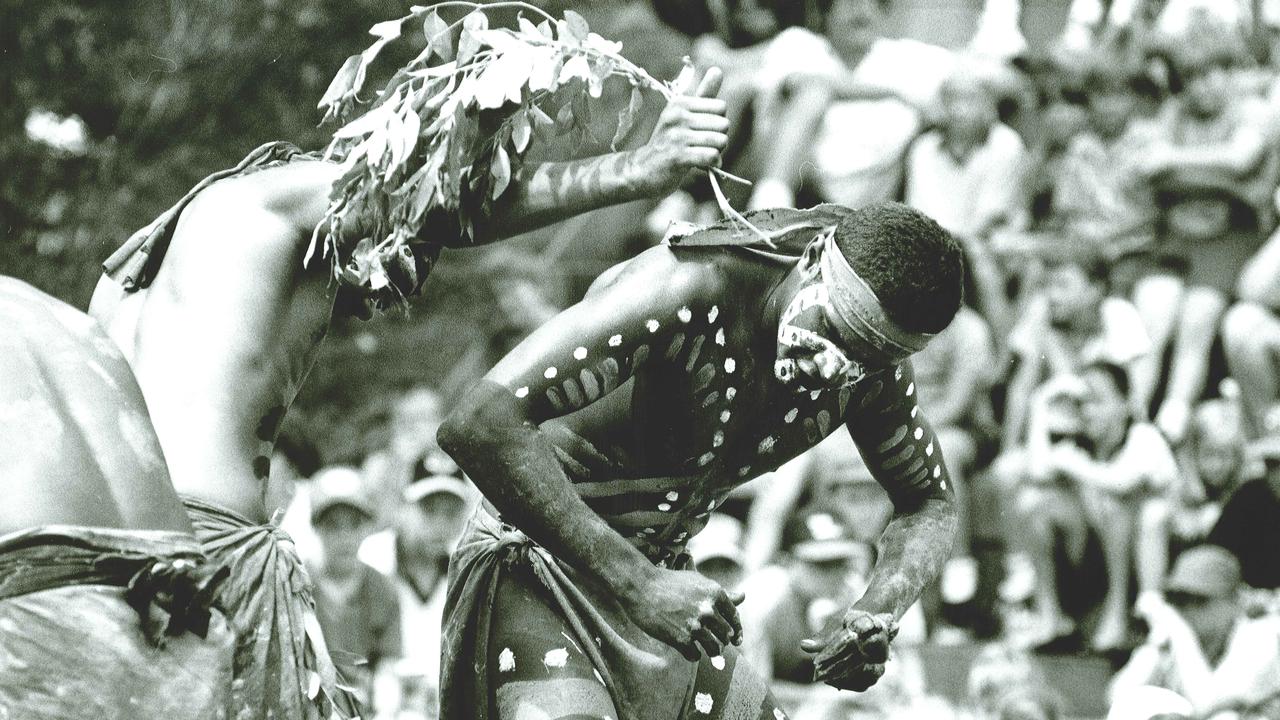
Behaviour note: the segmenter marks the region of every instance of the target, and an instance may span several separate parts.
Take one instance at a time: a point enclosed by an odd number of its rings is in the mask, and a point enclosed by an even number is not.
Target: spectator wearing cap
[[[1251,444],[1249,454],[1252,459],[1265,467],[1265,476],[1243,483],[1227,500],[1220,517],[1209,537],[1210,541],[1228,549],[1239,560],[1244,580],[1250,587],[1274,591],[1280,589],[1280,480],[1280,433],[1273,433]]]
[[[1111,692],[1114,703],[1139,687],[1152,686],[1168,689],[1184,697],[1191,704],[1193,718],[1274,718],[1280,710],[1280,617],[1248,619],[1240,604],[1241,568],[1232,553],[1216,545],[1203,545],[1187,550],[1176,560],[1165,587],[1167,602],[1154,604],[1143,612],[1151,633],[1113,680]]]
[[[1013,544],[1026,549],[1035,567],[1036,606],[1039,622],[1028,641],[1058,646],[1076,634],[1075,626],[1089,603],[1080,597],[1062,596],[1062,590],[1078,592],[1076,580],[1100,558],[1105,572],[1105,590],[1091,644],[1098,651],[1117,649],[1127,640],[1128,592],[1132,572],[1136,524],[1144,504],[1165,492],[1176,480],[1177,468],[1170,448],[1151,424],[1135,421],[1127,403],[1127,376],[1121,367],[1097,362],[1085,368],[1078,378],[1065,378],[1046,386],[1038,397],[1028,443],[1027,464],[1028,481],[1014,495],[1021,541]],[[1077,413],[1080,421],[1077,432],[1054,433],[1050,425],[1054,405],[1068,405],[1067,413]],[[1064,612],[1064,599],[1076,601],[1074,617]],[[1090,561],[1090,546],[1101,556]]]
[[[1262,248],[1245,266],[1240,275],[1237,287],[1238,303],[1229,310],[1224,318],[1222,331],[1227,362],[1230,374],[1241,386],[1241,397],[1251,433],[1255,437],[1270,432],[1280,432],[1280,230],[1269,238]]]
[[[786,558],[783,565],[764,568],[749,578],[742,588],[748,598],[740,608],[743,623],[744,651],[758,670],[782,681],[805,684],[814,682],[813,656],[801,649],[800,641],[818,636],[841,622],[843,609],[865,589],[866,580],[874,563],[874,547],[868,543],[858,540],[838,515],[822,510],[809,510],[800,514],[784,531]]]
[[[376,676],[387,670],[400,655],[399,609],[396,595],[388,579],[358,558],[360,545],[374,529],[375,508],[363,492],[362,477],[353,467],[331,466],[320,471],[314,478],[311,496],[311,519],[320,543],[321,559],[312,569],[317,617],[329,648],[348,683],[355,687],[363,702],[370,703]]]
[[[697,571],[715,581],[728,590],[736,590],[745,577],[744,557],[741,545],[743,526],[737,519],[721,513],[714,513],[708,519],[707,525],[688,542],[687,549]]]
[[[1137,572],[1140,606],[1144,595],[1161,592],[1170,557],[1189,547],[1205,542],[1221,514],[1225,501],[1247,478],[1249,467],[1245,455],[1245,436],[1238,400],[1215,399],[1202,402],[1195,410],[1187,442],[1179,456],[1179,477],[1168,494],[1154,498],[1144,505],[1139,522],[1137,541]]]
[[[414,712],[433,718],[436,712],[443,612],[448,586],[447,580],[450,555],[456,546],[478,495],[469,484],[451,475],[432,475],[413,482],[405,488],[391,529],[368,538],[361,546],[359,556],[365,563],[392,579],[400,613],[398,626],[401,634],[402,659],[383,678],[376,695],[382,699],[379,708]]]
[[[1166,391],[1154,417],[1158,426],[1176,444],[1183,439],[1193,404],[1202,396],[1207,377],[1210,349],[1243,265],[1256,252],[1272,219],[1271,199],[1276,185],[1277,156],[1270,140],[1270,116],[1260,100],[1241,91],[1232,72],[1245,56],[1241,39],[1234,32],[1208,27],[1170,39],[1168,51],[1170,87],[1174,94],[1152,123],[1154,141],[1144,154],[1139,169],[1152,183],[1160,209],[1155,263],[1134,287],[1134,298],[1156,351],[1142,365],[1136,381],[1142,399],[1152,398],[1161,375],[1163,349],[1171,347]]]

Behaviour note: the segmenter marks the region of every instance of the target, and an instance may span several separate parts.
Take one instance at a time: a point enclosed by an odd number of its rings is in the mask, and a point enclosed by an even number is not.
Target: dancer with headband
[[[740,596],[691,571],[685,545],[734,487],[782,465],[843,425],[894,502],[896,514],[879,541],[879,559],[866,593],[847,610],[839,627],[801,646],[815,657],[816,677],[840,689],[866,690],[882,675],[898,620],[940,570],[954,536],[955,514],[942,453],[917,403],[909,357],[949,324],[961,302],[963,265],[957,243],[932,220],[901,204],[879,204],[857,210],[825,205],[808,211],[768,210],[674,239],[602,274],[583,299],[529,336],[463,398],[438,438],[487,496],[454,558],[445,623],[442,693],[442,718],[784,718],[765,685],[738,657]]]

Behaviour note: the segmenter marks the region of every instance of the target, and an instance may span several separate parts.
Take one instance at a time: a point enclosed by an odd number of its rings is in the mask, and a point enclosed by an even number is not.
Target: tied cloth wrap
[[[211,602],[227,572],[207,563],[194,538],[184,533],[50,525],[0,536],[0,716],[7,718],[93,718],[97,720],[214,720],[228,717],[231,682],[232,635],[224,619]]]
[[[236,684],[233,698],[239,718],[288,718],[292,720],[328,720],[360,716],[351,689],[341,686],[315,614],[311,582],[289,536],[275,524],[258,525],[230,510],[188,496],[182,498],[207,557],[230,567],[230,576],[220,592],[220,602],[234,625],[238,636],[234,665]]]
[[[664,241],[672,247],[728,247],[778,265],[791,266],[798,262],[810,244],[821,243],[820,273],[829,297],[826,316],[842,340],[854,347],[868,364],[896,365],[924,347],[934,335],[907,331],[898,325],[889,317],[872,289],[852,268],[835,242],[835,227],[853,211],[846,207],[834,204],[821,204],[809,209],[779,208],[749,212],[744,216],[758,233],[731,219],[700,229],[687,224],[675,226]]]
[[[257,148],[234,167],[211,174],[196,185],[172,207],[146,226],[136,232],[103,263],[104,273],[121,284],[126,291],[133,292],[148,287],[154,279],[171,241],[180,216],[197,194],[218,181],[289,162],[297,158],[310,156],[291,143],[278,141],[265,144]]]

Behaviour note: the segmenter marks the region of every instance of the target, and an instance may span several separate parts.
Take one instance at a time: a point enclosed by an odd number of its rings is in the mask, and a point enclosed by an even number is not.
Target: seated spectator
[[[1158,602],[1145,610],[1145,617],[1151,629],[1146,642],[1138,648],[1112,682],[1111,694],[1114,703],[1127,693],[1148,685],[1172,690],[1190,702],[1194,718],[1274,718],[1280,711],[1280,618],[1247,619],[1240,604],[1240,566],[1230,552],[1215,545],[1203,545],[1188,550],[1176,560],[1165,587],[1168,604]]]
[[[742,588],[748,598],[741,607],[744,640],[743,653],[751,658],[756,669],[782,681],[807,684],[814,681],[813,656],[801,648],[801,641],[821,635],[840,623],[843,611],[865,588],[874,560],[874,548],[868,543],[857,540],[842,519],[829,512],[814,510],[802,514],[786,529],[792,540],[788,545],[785,564],[764,569],[752,576]]]
[[[1025,170],[1026,150],[1018,134],[999,121],[997,110],[998,93],[991,76],[995,71],[970,60],[960,64],[942,84],[939,94],[940,114],[936,129],[927,131],[913,142],[907,154],[904,202],[926,213],[954,235],[968,241],[984,242],[994,230],[1022,226],[1025,220],[1025,201],[1021,176]]]
[[[400,654],[401,642],[397,598],[389,580],[358,558],[360,545],[374,529],[374,507],[363,493],[361,476],[354,468],[333,466],[319,472],[313,481],[311,519],[320,542],[322,558],[311,570],[315,596],[316,613],[327,645],[347,683],[354,687],[362,703],[368,704],[372,698],[375,676],[388,670]]]
[[[380,528],[389,527],[398,512],[404,489],[414,480],[437,474],[454,474],[458,472],[451,458],[438,448],[435,437],[444,413],[441,396],[433,388],[423,385],[407,390],[392,402],[391,409],[389,439],[385,448],[368,456],[362,466],[362,474],[366,482],[368,495],[376,500],[377,523]]]
[[[1237,287],[1239,302],[1229,310],[1224,318],[1222,331],[1228,366],[1232,377],[1241,385],[1241,396],[1251,432],[1254,437],[1270,432],[1280,432],[1280,313],[1280,232],[1276,232],[1246,265],[1241,273]]]
[[[1031,419],[1025,469],[1027,480],[1015,492],[1015,511],[1020,520],[1021,547],[1029,554],[1035,568],[1037,624],[1029,639],[1057,648],[1077,636],[1077,621],[1064,611],[1062,579],[1101,559],[1105,569],[1106,589],[1091,642],[1093,649],[1107,651],[1121,647],[1128,637],[1128,593],[1133,561],[1135,527],[1144,503],[1168,489],[1176,479],[1177,471],[1171,450],[1152,425],[1135,421],[1127,403],[1127,374],[1115,364],[1097,363],[1087,366],[1078,378],[1065,376],[1046,385],[1037,396]],[[1051,429],[1054,413],[1078,413],[1079,432],[1060,435]],[[1092,543],[1100,558],[1089,558]]]
[[[1280,590],[1280,516],[1280,434],[1272,434],[1257,441],[1250,447],[1249,456],[1265,466],[1265,476],[1245,482],[1228,499],[1217,522],[1209,536],[1209,541],[1228,549],[1239,561],[1244,582],[1251,587],[1273,591]]]
[[[1009,386],[1005,413],[1003,445],[1007,450],[1018,446],[1025,428],[1029,398],[1036,387],[1049,377],[1077,372],[1088,363],[1101,361],[1128,368],[1151,349],[1138,312],[1127,300],[1107,296],[1109,267],[1098,255],[1086,252],[1081,256],[1068,251],[1049,255],[1046,259],[1043,286],[1033,295],[1023,316],[1009,337],[1009,347],[1016,361],[1016,369]]]
[[[726,589],[733,590],[738,588],[745,576],[744,556],[741,544],[743,532],[742,524],[731,516],[716,512],[710,516],[706,526],[688,541],[687,549],[697,571],[714,580]]]
[[[783,32],[769,45],[756,78],[758,90],[755,138],[760,142],[764,165],[749,206],[756,208],[794,205],[797,187],[812,180],[821,199],[856,207],[896,197],[902,178],[903,161],[908,145],[924,125],[924,115],[936,102],[938,90],[955,61],[948,50],[916,41],[885,37],[889,0],[835,0],[826,16],[824,37],[795,27]],[[811,168],[812,178],[802,175]]]
[[[1143,156],[1140,171],[1152,180],[1162,212],[1158,230],[1157,263],[1134,287],[1134,302],[1142,315],[1155,351],[1136,368],[1135,383],[1139,400],[1149,403],[1159,382],[1164,348],[1171,347],[1167,387],[1154,420],[1175,444],[1184,436],[1192,407],[1205,389],[1211,345],[1242,267],[1262,242],[1261,230],[1272,222],[1271,197],[1276,185],[1276,154],[1269,142],[1269,117],[1261,102],[1236,88],[1232,71],[1244,54],[1240,39],[1231,32],[1206,30],[1171,40],[1170,87],[1175,93],[1151,125],[1155,140]]]
[[[1128,251],[1149,245],[1153,237],[1156,214],[1150,186],[1138,171],[1138,165],[1151,135],[1135,118],[1139,85],[1145,80],[1141,66],[1121,53],[1099,50],[1087,56],[1082,82],[1089,124],[1070,140],[1056,177],[1052,203],[1052,215],[1066,241],[1087,243],[1104,257],[1113,259]]]
[[[1219,517],[1226,499],[1246,479],[1245,438],[1239,409],[1235,401],[1216,399],[1202,402],[1194,412],[1185,452],[1181,453],[1179,478],[1166,496],[1154,498],[1144,506],[1139,522],[1137,543],[1139,607],[1153,594],[1158,595],[1163,585],[1169,558],[1192,546],[1205,542]]]
[[[456,546],[478,495],[467,483],[448,475],[432,475],[410,484],[402,494],[403,502],[391,531],[368,538],[360,547],[360,559],[392,579],[400,612],[398,625],[401,635],[402,659],[384,678],[376,693],[379,711],[415,711],[434,718],[437,704],[442,620],[448,584],[447,579],[450,555]]]

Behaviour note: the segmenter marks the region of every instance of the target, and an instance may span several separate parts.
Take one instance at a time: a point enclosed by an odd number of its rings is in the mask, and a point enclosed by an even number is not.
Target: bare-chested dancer
[[[325,218],[331,186],[344,172],[338,164],[311,160],[269,146],[248,161],[265,167],[214,182],[146,231],[155,244],[130,243],[111,260],[90,307],[123,351],[141,386],[176,489],[183,496],[207,553],[234,567],[221,600],[234,616],[242,638],[236,663],[239,694],[253,716],[314,717],[341,703],[313,613],[309,584],[288,538],[268,521],[263,495],[273,445],[281,419],[297,393],[335,313],[343,311],[326,260],[303,265],[315,229]],[[677,97],[665,107],[648,142],[640,148],[575,161],[528,164],[488,217],[477,218],[477,234],[483,241],[510,236],[603,206],[663,193],[676,187],[692,169],[715,166],[727,141],[724,103],[716,98],[720,72],[711,71],[692,95]],[[427,252],[469,245],[443,222],[422,227]],[[353,243],[364,230],[356,220],[341,228]]]
[[[230,697],[233,633],[221,614],[208,608],[216,577],[205,560],[183,507],[174,492],[139,389],[121,353],[89,316],[16,280],[0,277],[0,504],[0,718],[134,718],[176,720],[225,718]]]
[[[497,365],[464,399],[440,430],[440,442],[484,492],[490,504],[478,512],[453,561],[442,676],[442,718],[720,718],[776,720],[785,716],[733,648],[741,632],[733,594],[690,570],[684,545],[732,488],[782,464],[844,425],[897,509],[880,540],[879,559],[866,592],[828,635],[801,645],[815,656],[816,677],[840,688],[864,690],[881,677],[897,621],[934,577],[950,551],[955,521],[951,489],[935,438],[917,405],[909,356],[950,323],[961,302],[962,265],[957,245],[936,223],[904,205],[886,204],[853,211],[836,206],[752,213],[751,222],[778,235],[777,245],[738,242],[727,224],[648,251],[600,277],[582,301],[541,327]]]

